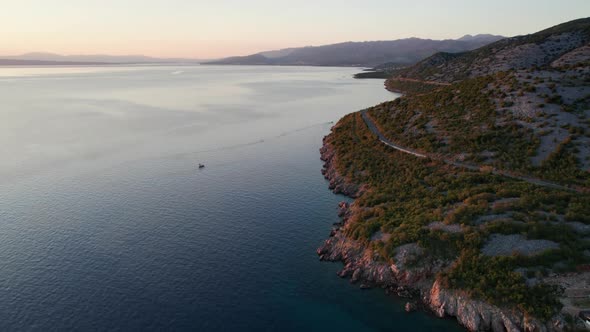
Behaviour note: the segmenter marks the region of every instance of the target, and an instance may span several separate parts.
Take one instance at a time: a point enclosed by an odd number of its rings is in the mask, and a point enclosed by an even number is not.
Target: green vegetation
[[[543,284],[529,288],[523,275],[514,271],[519,267],[531,272],[553,270],[558,263],[561,270],[575,270],[577,266],[590,263],[590,258],[582,254],[590,245],[583,237],[557,221],[555,216],[590,223],[590,195],[554,190],[494,175],[451,167],[436,161],[416,158],[376,143],[376,138],[367,128],[358,112],[347,116],[340,121],[329,137],[329,144],[333,146],[338,157],[337,167],[339,172],[355,183],[366,183],[370,189],[355,201],[359,212],[352,217],[345,230],[347,235],[371,246],[385,259],[393,259],[398,245],[415,242],[425,249],[425,255],[450,262],[456,261],[447,271],[437,276],[450,287],[464,290],[470,295],[503,306],[514,307],[537,317],[548,317],[560,308],[557,300],[558,290]],[[482,255],[480,250],[491,233],[522,234],[530,239],[548,239],[560,244],[560,248],[535,256],[486,257]],[[451,233],[426,227],[435,221],[461,225],[463,232]],[[512,221],[497,221],[477,222],[479,217],[508,212]],[[391,235],[386,242],[370,240],[378,230]],[[472,112],[471,116],[484,122],[488,109],[482,107],[479,112]],[[384,106],[380,105],[369,112],[374,115]],[[437,96],[444,97],[445,91],[437,90]],[[407,101],[403,99],[393,104],[400,105]],[[449,114],[448,122],[452,125],[454,120]],[[538,211],[552,211],[549,216]],[[474,105],[485,105],[484,99]]]
[[[499,74],[494,77],[488,76],[471,79],[449,86],[439,88],[430,93],[418,95],[411,94],[406,97],[376,106],[370,111],[370,115],[378,122],[385,135],[402,145],[431,153],[465,153],[474,158],[483,153],[492,153],[495,157],[492,166],[517,170],[526,170],[530,164],[529,157],[535,153],[539,143],[532,132],[516,122],[502,119],[495,109],[492,97],[496,92],[487,87],[497,80],[504,78],[505,74]]]
[[[386,81],[387,88],[391,91],[395,91],[407,93],[417,93],[417,94],[429,92],[435,89],[440,87],[439,85],[413,81],[409,81],[396,79],[390,79]]]
[[[366,71],[364,72],[355,74],[353,78],[360,79],[386,79],[392,76],[391,75],[391,74],[387,72],[383,71]]]
[[[554,286],[543,284],[528,286],[523,282],[523,276],[519,273],[514,271],[518,259],[514,257],[487,257],[480,254],[476,251],[463,251],[461,255],[451,270],[447,273],[443,273],[440,277],[445,287],[465,289],[470,296],[483,299],[488,302],[502,306],[514,306],[522,311],[539,318],[548,319],[554,315],[562,306],[557,297],[561,294],[559,289]]]
[[[429,158],[417,158],[381,144],[365,124],[359,113],[348,115],[339,122],[326,142],[335,149],[337,171],[351,182],[365,185],[368,189],[355,201],[354,212],[343,230],[345,234],[372,248],[380,258],[393,263],[400,244],[417,243],[423,250],[422,257],[416,257],[412,266],[433,263],[441,267],[436,277],[445,286],[499,306],[517,309],[528,315],[548,319],[561,309],[559,289],[542,282],[547,274],[587,270],[590,263],[590,233],[571,221],[590,225],[590,171],[582,169],[590,158],[587,148],[590,132],[587,110],[590,104],[588,62],[560,65],[575,58],[561,56],[590,42],[590,18],[565,23],[531,35],[505,39],[474,51],[456,54],[438,53],[413,66],[389,71],[393,76],[386,81],[387,89],[402,91],[406,94],[401,98],[372,107],[367,112],[383,135],[395,143],[426,154]],[[570,187],[563,190],[535,184],[535,180],[521,181],[512,175],[546,180]],[[536,43],[544,46],[535,49],[535,57],[518,46]],[[526,247],[506,256],[519,242]],[[387,234],[378,240],[372,236],[377,232]],[[502,68],[515,68],[504,72]]]
[[[449,86],[430,87],[430,93],[424,93],[428,89],[412,90],[403,98],[381,104],[370,109],[369,114],[379,125],[381,131],[391,140],[405,146],[428,153],[442,154],[452,159],[460,155],[463,160],[470,163],[537,177],[570,185],[590,186],[590,173],[580,170],[575,148],[572,139],[566,139],[538,168],[532,164],[531,157],[535,156],[539,147],[541,137],[550,133],[546,130],[535,131],[523,124],[537,122],[532,118],[516,118],[510,110],[500,110],[496,108],[512,106],[504,90],[511,86],[515,92],[520,86],[512,73],[501,72],[491,76],[483,76],[462,81]],[[573,137],[586,135],[586,130],[582,127],[566,127]],[[539,122],[539,129],[545,126]],[[402,82],[407,83],[420,84],[413,82]],[[497,104],[493,100],[500,100]]]
[[[579,168],[577,159],[572,151],[574,148],[570,137],[557,146],[557,147],[542,164],[540,168],[533,170],[537,175],[547,179],[559,181],[563,183],[583,185],[584,186],[590,186],[590,179],[589,172],[584,171]]]

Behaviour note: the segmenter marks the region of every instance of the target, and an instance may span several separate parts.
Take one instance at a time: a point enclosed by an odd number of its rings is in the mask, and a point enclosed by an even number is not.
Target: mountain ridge
[[[319,46],[310,46],[262,52],[245,56],[237,56],[208,62],[204,64],[250,65],[301,65],[324,66],[360,66],[371,67],[388,62],[406,65],[412,64],[439,51],[458,52],[477,48],[503,37],[490,35],[472,36],[471,40],[457,40],[449,39],[443,40],[423,39],[414,37],[395,40],[352,42],[351,41]]]
[[[392,72],[394,76],[432,81],[451,82],[460,80],[464,78],[479,76],[504,70],[527,68],[533,66],[542,66],[547,65],[562,55],[584,45],[590,41],[590,18],[582,18],[554,26],[536,33],[508,38],[500,40],[471,51],[458,53],[438,52],[412,66]]]

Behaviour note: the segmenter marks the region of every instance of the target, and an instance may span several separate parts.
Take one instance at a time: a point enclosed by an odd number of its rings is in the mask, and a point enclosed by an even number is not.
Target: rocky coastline
[[[556,317],[549,322],[542,322],[534,318],[528,317],[517,311],[497,307],[481,301],[472,299],[462,292],[445,288],[436,278],[436,273],[445,269],[452,262],[446,262],[425,256],[417,243],[406,244],[398,247],[393,262],[384,259],[368,246],[346,236],[347,223],[354,218],[357,211],[355,203],[340,202],[339,207],[340,223],[334,225],[329,238],[316,250],[321,261],[342,262],[344,267],[337,275],[342,278],[349,278],[351,283],[357,284],[362,288],[382,288],[388,293],[407,298],[406,311],[411,311],[420,308],[431,312],[439,318],[450,317],[454,318],[469,331],[565,331],[565,323],[561,317]],[[338,157],[330,141],[330,136],[325,136],[320,152],[324,167],[321,172],[329,182],[329,187],[335,194],[342,194],[352,198],[358,198],[368,189],[366,185],[353,183],[339,173],[337,169]]]

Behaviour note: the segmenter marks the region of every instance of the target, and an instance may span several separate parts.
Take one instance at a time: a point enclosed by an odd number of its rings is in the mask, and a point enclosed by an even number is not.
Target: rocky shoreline
[[[397,248],[393,263],[381,258],[378,254],[365,245],[346,236],[347,223],[357,214],[355,203],[341,202],[339,216],[343,219],[331,229],[330,237],[316,250],[321,261],[341,262],[345,265],[338,275],[343,278],[350,278],[351,283],[357,283],[362,288],[379,287],[390,293],[409,299],[406,310],[411,311],[419,307],[432,312],[438,317],[455,317],[459,323],[470,331],[564,331],[565,322],[560,318],[544,323],[536,319],[528,317],[517,311],[500,308],[481,301],[471,299],[465,294],[459,291],[444,288],[435,278],[436,273],[448,267],[450,263],[423,256],[422,249],[415,243],[403,245]],[[329,187],[334,193],[356,198],[360,196],[368,189],[366,185],[353,183],[339,173],[337,169],[338,158],[330,141],[330,136],[325,136],[320,152],[324,165],[322,173],[329,182]]]

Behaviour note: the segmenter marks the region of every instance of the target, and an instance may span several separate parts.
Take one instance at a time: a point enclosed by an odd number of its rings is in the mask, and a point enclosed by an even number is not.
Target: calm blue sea
[[[405,314],[402,300],[387,296],[380,290],[363,291],[336,276],[341,265],[319,262],[315,250],[329,234],[331,224],[337,221],[337,203],[345,198],[332,195],[322,177],[318,150],[333,121],[350,112],[396,97],[383,89],[381,80],[352,80],[357,69],[283,67],[147,66],[139,67],[67,68],[0,68],[0,331],[100,330],[277,331],[459,331],[454,321],[436,319],[424,313]],[[198,162],[207,166],[199,171]]]

